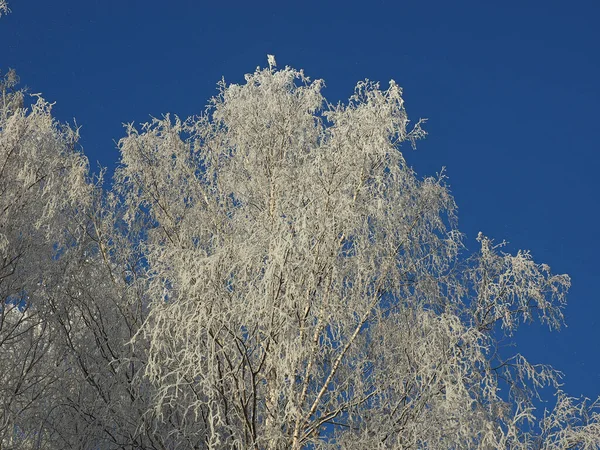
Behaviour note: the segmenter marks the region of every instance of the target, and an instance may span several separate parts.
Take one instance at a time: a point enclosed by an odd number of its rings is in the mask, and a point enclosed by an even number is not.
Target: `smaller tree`
[[[60,357],[56,343],[56,332],[47,320],[48,293],[63,281],[65,256],[71,251],[74,236],[66,233],[68,224],[82,207],[88,192],[86,177],[88,168],[87,161],[76,149],[77,131],[57,123],[51,118],[51,105],[38,96],[28,110],[23,107],[23,92],[15,89],[18,79],[14,71],[8,71],[0,85],[0,363],[0,447],[11,444],[15,438],[26,441],[37,432],[47,413],[47,401],[61,376],[56,364]]]

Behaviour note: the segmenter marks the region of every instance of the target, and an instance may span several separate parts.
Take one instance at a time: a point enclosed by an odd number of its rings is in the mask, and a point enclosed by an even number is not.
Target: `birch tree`
[[[142,222],[148,233],[138,245],[147,262],[149,315],[134,341],[149,345],[145,375],[155,388],[154,413],[166,423],[176,416],[182,425],[172,434],[182,448],[292,449],[311,448],[600,448],[596,405],[581,404],[559,392],[555,411],[539,414],[533,406],[540,387],[559,388],[559,374],[549,367],[531,363],[518,353],[512,355],[498,343],[522,323],[537,319],[554,329],[561,327],[569,276],[553,274],[547,265],[535,263],[525,250],[512,255],[480,233],[480,251],[468,256],[456,225],[456,207],[443,174],[420,179],[404,160],[401,147],[423,138],[422,121],[410,126],[399,87],[393,80],[385,90],[377,82],[361,81],[347,104],[329,104],[322,95],[323,82],[291,68],[276,70],[274,58],[269,57],[269,67],[247,75],[243,85],[220,83],[220,92],[201,116],[184,121],[167,116],[137,128],[130,125],[120,147],[122,157],[114,187],[124,202],[130,227]]]

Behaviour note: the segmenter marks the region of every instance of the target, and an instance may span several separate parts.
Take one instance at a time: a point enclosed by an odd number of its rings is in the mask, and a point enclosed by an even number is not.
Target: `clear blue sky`
[[[566,374],[565,389],[573,395],[600,396],[600,285],[599,188],[600,155],[598,142],[600,93],[600,3],[572,1],[349,1],[262,1],[136,0],[11,0],[12,15],[0,19],[0,69],[16,68],[23,83],[56,103],[55,112],[60,121],[76,119],[81,128],[82,143],[90,160],[113,169],[119,155],[113,142],[123,136],[122,122],[141,122],[170,111],[184,117],[201,112],[222,75],[227,81],[242,82],[244,74],[266,64],[266,53],[276,54],[278,63],[304,69],[309,76],[326,80],[325,95],[332,101],[347,99],[358,79],[396,80],[404,89],[408,113],[411,118],[427,117],[428,140],[421,142],[416,152],[406,149],[407,159],[420,175],[432,175],[445,165],[459,209],[460,229],[467,234],[469,248],[476,249],[474,238],[479,230],[494,239],[510,241],[509,250],[530,249],[536,261],[548,263],[555,272],[571,274],[573,285],[566,313],[568,328],[553,334],[534,324],[516,335],[521,351],[534,362],[550,363]]]

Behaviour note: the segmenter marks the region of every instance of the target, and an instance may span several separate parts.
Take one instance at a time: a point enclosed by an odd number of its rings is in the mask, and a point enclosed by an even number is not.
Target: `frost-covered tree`
[[[303,72],[288,68],[276,70],[271,56],[268,69],[258,69],[241,85],[220,83],[220,93],[202,116],[183,121],[166,117],[137,129],[132,126],[120,144],[122,158],[114,188],[125,204],[127,224],[148,230],[138,247],[146,259],[147,295],[152,302],[149,315],[133,344],[150,345],[145,375],[155,388],[154,412],[164,423],[177,419],[180,426],[172,432],[178,448],[298,449],[303,448],[600,448],[600,433],[595,405],[578,404],[560,392],[556,409],[537,418],[533,403],[540,385],[558,387],[558,373],[499,347],[499,341],[521,323],[536,318],[556,329],[561,326],[569,276],[552,274],[548,266],[534,263],[528,251],[510,255],[480,234],[481,250],[470,257],[463,251],[462,238],[455,225],[456,208],[443,174],[420,180],[402,157],[400,145],[424,137],[420,122],[410,128],[399,87],[392,80],[386,90],[369,81],[360,82],[347,104],[330,105],[322,95],[323,81],[310,81]]]
[[[167,449],[172,422],[165,426],[152,419],[150,385],[143,376],[145,358],[143,344],[134,349],[129,343],[144,321],[148,300],[143,288],[147,282],[138,278],[141,255],[134,248],[141,230],[119,227],[120,208],[111,195],[102,193],[101,179],[93,183],[88,172],[88,161],[77,148],[77,131],[54,120],[51,115],[51,105],[38,96],[27,106],[28,96],[16,87],[19,78],[10,70],[0,84],[0,442],[0,449],[130,448]]]
[[[420,179],[406,163],[401,149],[426,135],[419,123],[409,126],[400,88],[392,81],[387,89],[368,81],[360,82],[347,104],[329,104],[322,95],[323,83],[289,67],[278,71],[271,55],[268,69],[258,69],[241,85],[220,83],[220,92],[201,116],[184,120],[167,116],[136,129],[132,124],[120,142],[121,160],[110,191],[89,176],[87,159],[77,150],[77,132],[51,119],[51,105],[39,98],[29,106],[12,71],[3,79],[0,113],[0,256],[4,262],[0,274],[0,448],[62,449],[369,449],[373,448],[600,449],[599,404],[575,400],[560,391],[559,374],[547,366],[534,364],[501,344],[521,323],[538,319],[553,329],[561,327],[569,277],[552,274],[548,266],[535,263],[528,252],[504,253],[504,245],[479,234],[480,251],[468,255],[456,225],[456,207],[443,174]],[[556,390],[556,407],[548,412],[535,410],[540,387]]]
[[[0,448],[18,436],[25,439],[33,428],[26,430],[20,426],[24,423],[39,423],[45,413],[48,399],[61,377],[55,363],[61,357],[56,352],[56,334],[46,319],[48,290],[63,278],[63,256],[70,252],[74,236],[66,233],[66,225],[80,207],[86,192],[87,160],[76,150],[77,132],[56,123],[51,116],[51,105],[39,97],[27,110],[23,106],[23,93],[15,88],[19,78],[10,70],[0,82]]]

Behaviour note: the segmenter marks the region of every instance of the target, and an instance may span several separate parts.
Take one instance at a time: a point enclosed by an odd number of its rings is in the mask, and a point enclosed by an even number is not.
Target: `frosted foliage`
[[[598,402],[572,399],[560,390],[561,372],[529,361],[505,344],[519,325],[537,319],[554,329],[561,327],[569,278],[534,262],[529,252],[504,253],[505,247],[480,234],[480,250],[468,256],[456,225],[456,207],[442,170],[436,177],[419,178],[406,163],[401,150],[425,136],[421,122],[409,125],[400,88],[392,80],[386,89],[368,80],[359,83],[347,104],[329,104],[322,95],[323,83],[291,68],[278,69],[272,54],[265,69],[257,68],[241,85],[222,83],[203,115],[184,120],[168,115],[138,127],[129,124],[119,146],[122,155],[110,190],[103,189],[103,177],[90,177],[87,160],[77,149],[77,130],[57,123],[51,116],[51,104],[16,89],[18,78],[11,70],[0,81],[0,449],[194,449],[600,449]],[[535,410],[543,389],[556,391],[556,407],[547,411]]]
[[[23,109],[23,93],[14,89],[18,79],[11,70],[0,82],[0,299],[0,447],[11,448],[17,423],[40,419],[40,408],[60,374],[54,370],[55,347],[53,331],[44,318],[48,287],[63,273],[63,266],[58,255],[67,253],[74,237],[66,234],[67,225],[83,206],[80,198],[85,198],[88,187],[85,181],[88,161],[74,149],[77,139],[76,131],[59,125],[50,117],[51,106],[39,97],[28,110]],[[27,436],[23,430],[19,435]]]
[[[7,14],[11,11],[10,10],[8,7],[8,3],[4,0],[0,0],[0,17],[3,15]]]
[[[184,419],[173,435],[184,449],[193,442],[203,448],[529,448],[574,442],[582,448],[598,448],[596,415],[586,423],[569,421],[559,403],[554,414],[570,426],[559,435],[535,434],[537,424],[532,402],[542,386],[558,386],[559,374],[548,367],[531,364],[519,354],[503,357],[498,339],[535,315],[555,329],[560,326],[569,277],[552,275],[548,266],[535,264],[527,251],[513,256],[499,252],[489,239],[480,235],[481,252],[469,258],[460,257],[461,236],[455,227],[455,205],[442,174],[420,180],[406,164],[399,147],[425,136],[420,123],[409,127],[400,89],[392,80],[386,90],[369,81],[359,82],[348,104],[329,105],[320,93],[324,84],[290,68],[275,70],[274,58],[269,56],[269,68],[247,75],[243,85],[220,83],[220,93],[202,116],[184,121],[167,116],[137,128],[130,126],[120,145],[122,156],[116,186],[126,205],[128,224],[145,223],[148,231],[140,247],[147,260],[148,295],[152,302],[148,318],[134,341],[150,345],[145,374],[156,389],[154,415],[168,423],[175,408]],[[506,394],[500,390],[501,382],[510,386]]]
[[[166,426],[155,421],[151,413],[151,388],[143,376],[145,345],[139,343],[135,351],[128,343],[145,320],[147,302],[144,287],[147,283],[139,277],[142,257],[133,244],[141,240],[137,227],[122,228],[122,208],[113,194],[101,192],[101,178],[95,182],[89,177],[87,159],[77,151],[77,131],[55,122],[51,116],[51,105],[38,96],[31,107],[24,109],[24,93],[16,89],[18,78],[12,70],[3,78],[0,117],[0,260],[0,404],[0,449],[39,449],[119,449],[128,448],[159,449],[174,448],[168,436],[178,424],[175,418]]]

